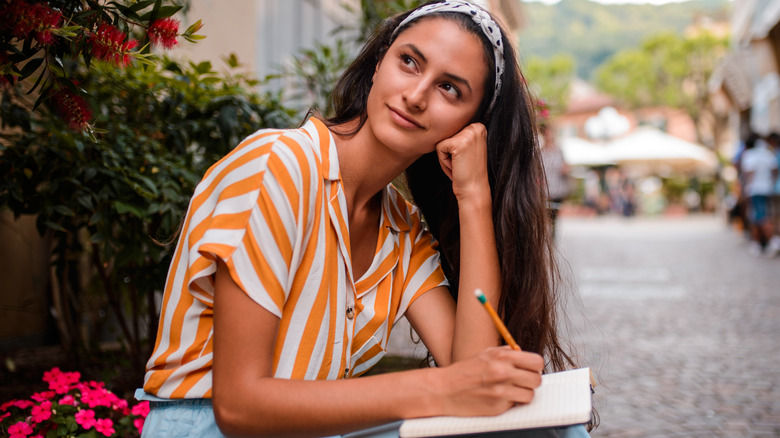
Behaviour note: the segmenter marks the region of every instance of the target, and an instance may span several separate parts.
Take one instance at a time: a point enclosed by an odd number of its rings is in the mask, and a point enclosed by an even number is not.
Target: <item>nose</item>
[[[421,79],[409,84],[403,94],[404,101],[410,110],[422,111],[427,108],[428,92],[429,94],[430,87],[426,80]]]

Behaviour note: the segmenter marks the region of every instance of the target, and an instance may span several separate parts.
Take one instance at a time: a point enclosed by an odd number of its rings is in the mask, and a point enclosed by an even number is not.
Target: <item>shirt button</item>
[[[346,379],[348,378],[349,374],[349,368],[346,368],[344,372],[344,374],[343,378]]]
[[[351,306],[346,309],[346,315],[349,320],[353,319],[355,312],[354,313],[354,308]]]

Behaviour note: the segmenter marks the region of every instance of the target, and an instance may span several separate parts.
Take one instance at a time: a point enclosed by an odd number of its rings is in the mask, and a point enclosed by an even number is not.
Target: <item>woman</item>
[[[155,351],[149,361],[142,399],[156,400],[144,428],[149,436],[293,435],[318,436],[342,433],[400,419],[437,415],[491,415],[531,400],[547,358],[550,368],[561,369],[569,360],[557,344],[552,298],[554,272],[532,118],[514,54],[505,35],[486,12],[465,2],[434,3],[385,21],[345,73],[334,91],[336,116],[322,121],[314,116],[300,130],[264,130],[254,134],[209,170],[194,194],[168,278]],[[354,379],[381,358],[392,324],[405,314],[431,353],[438,367]],[[525,352],[501,347],[498,332],[471,292],[479,287],[498,307]],[[425,231],[418,212],[388,184],[405,169],[412,194],[432,232]],[[440,242],[441,261],[431,234]]]

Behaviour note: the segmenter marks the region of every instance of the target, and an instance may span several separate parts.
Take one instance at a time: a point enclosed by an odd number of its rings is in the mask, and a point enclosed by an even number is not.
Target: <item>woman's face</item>
[[[396,38],[377,67],[367,104],[367,125],[377,140],[402,156],[412,158],[435,150],[436,143],[457,133],[472,120],[483,98],[485,78],[487,74],[482,43],[476,35],[461,28],[457,23],[441,17],[430,17],[413,24]]]

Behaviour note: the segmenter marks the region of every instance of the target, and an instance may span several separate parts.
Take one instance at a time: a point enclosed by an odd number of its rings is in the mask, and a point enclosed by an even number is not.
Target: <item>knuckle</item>
[[[519,402],[524,403],[529,403],[533,400],[534,396],[534,391],[532,390],[525,389],[520,392],[519,396],[520,400],[518,400]]]
[[[531,387],[536,388],[540,387],[542,383],[542,375],[540,374],[533,374],[531,377],[530,381]]]

